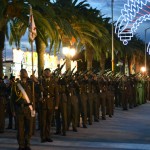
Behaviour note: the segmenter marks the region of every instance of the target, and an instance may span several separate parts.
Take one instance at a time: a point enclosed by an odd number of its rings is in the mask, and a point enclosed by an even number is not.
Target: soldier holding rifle
[[[18,150],[31,150],[30,145],[30,140],[32,135],[33,123],[33,117],[35,117],[34,108],[33,108],[32,89],[32,84],[31,80],[29,80],[27,71],[25,69],[21,69],[20,74],[20,78],[22,79],[12,85],[11,98],[11,109],[14,116],[16,116],[17,124],[17,138],[19,146]]]
[[[54,109],[57,110],[58,108],[59,99],[58,95],[59,96],[57,83],[53,77],[52,78],[51,72],[49,68],[46,68],[43,73],[44,77],[42,80],[42,85],[40,86],[40,90],[42,93],[39,105],[40,105],[40,110],[41,122],[40,127],[41,131],[40,136],[41,134],[41,142],[51,142],[53,141],[50,137],[51,124],[53,116],[54,110]]]

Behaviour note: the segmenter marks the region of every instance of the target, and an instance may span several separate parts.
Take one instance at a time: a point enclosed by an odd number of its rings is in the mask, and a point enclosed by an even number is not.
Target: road
[[[31,146],[32,150],[77,150],[75,149],[81,150],[85,150],[83,149],[90,150],[150,150],[150,102],[147,102],[147,103],[134,108],[135,109],[129,109],[128,111],[124,111],[120,108],[115,108],[115,112],[113,117],[111,118],[107,117],[107,119],[105,120],[100,120],[100,122],[94,122],[93,125],[88,125],[88,128],[83,128],[79,127],[77,132],[75,132],[71,131],[71,129],[67,132],[67,136],[54,135],[55,129],[56,128],[53,128],[52,133],[52,139],[55,140],[51,143],[41,143],[40,140],[39,131],[36,131],[34,136],[32,137],[31,142]],[[14,130],[5,130],[5,133],[1,134],[0,135],[0,150],[16,150],[18,147],[16,139],[16,131]]]

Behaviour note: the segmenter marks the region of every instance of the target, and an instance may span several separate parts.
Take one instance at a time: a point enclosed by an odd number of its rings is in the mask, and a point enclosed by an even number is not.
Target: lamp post
[[[148,29],[150,29],[150,27],[148,28],[146,28],[145,31],[145,68],[147,71],[146,67],[147,69],[147,59],[146,55],[147,53],[146,40],[146,34]]]
[[[75,48],[67,47],[63,47],[62,51],[66,58],[66,70],[69,70],[70,72],[71,68],[71,58],[75,55],[76,51]]]
[[[111,12],[112,16],[112,71],[114,71],[114,35],[113,31],[114,33],[113,20],[113,6],[114,0],[112,0],[111,3],[111,8],[112,14]]]

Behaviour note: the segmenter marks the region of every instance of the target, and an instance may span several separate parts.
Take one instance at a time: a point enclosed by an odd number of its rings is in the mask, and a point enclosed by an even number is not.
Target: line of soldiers
[[[97,73],[91,72],[79,72],[73,73],[73,69],[71,72],[67,71],[63,74],[60,74],[62,66],[52,73],[51,73],[50,69],[46,68],[43,73],[42,77],[36,79],[33,77],[29,78],[25,69],[21,69],[21,79],[13,84],[11,89],[10,105],[10,109],[13,115],[16,119],[17,137],[18,142],[19,146],[18,150],[24,150],[22,149],[30,150],[30,139],[34,131],[35,127],[36,118],[31,116],[30,106],[34,106],[38,115],[38,123],[40,130],[41,143],[48,142],[52,142],[51,135],[51,126],[55,121],[56,129],[56,134],[66,136],[66,132],[72,127],[73,132],[77,132],[77,128],[80,127],[86,128],[90,125],[92,125],[93,121],[98,122],[101,120],[99,119],[105,120],[106,116],[113,117],[115,105],[117,107],[122,107],[123,110],[127,110],[141,104],[145,103],[147,99],[149,100],[149,77],[140,76],[139,74],[134,76],[128,76],[117,74],[114,75],[112,72],[108,72],[101,75]],[[18,87],[18,83],[20,83],[31,101],[30,103],[27,102],[25,97],[21,91]],[[5,93],[6,87],[2,80],[0,80],[0,89],[1,93]],[[4,130],[4,115],[1,113],[3,117],[0,117],[0,129]],[[32,93],[32,83],[34,83],[35,95],[35,101],[33,104]],[[0,103],[1,103],[5,104],[3,100],[6,95],[0,95]]]

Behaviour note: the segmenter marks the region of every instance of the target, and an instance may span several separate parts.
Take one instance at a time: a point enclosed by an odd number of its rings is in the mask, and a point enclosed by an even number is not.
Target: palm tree
[[[135,35],[134,35],[132,39],[131,40],[127,46],[126,44],[126,46],[122,44],[121,58],[123,61],[123,65],[124,63],[123,67],[125,72],[125,64],[129,64],[128,65],[129,74],[131,74],[133,62],[135,66],[135,71],[136,73],[140,71],[139,65],[140,67],[141,63],[142,65],[144,61],[143,57],[144,59],[144,42]]]
[[[6,34],[6,30],[2,30],[5,29],[6,29],[7,24],[10,20],[11,28],[10,43],[12,43],[15,41],[16,46],[19,47],[20,41],[21,36],[25,33],[26,30],[23,29],[26,29],[28,27],[28,23],[29,17],[28,19],[29,11],[29,5],[30,3],[33,7],[37,7],[44,13],[42,14],[46,13],[53,14],[51,10],[46,4],[47,1],[46,0],[36,1],[26,0],[28,1],[15,1],[15,0],[10,2],[10,1],[5,0],[0,2],[1,11],[0,18],[1,25],[0,28],[0,36],[4,38],[4,40],[1,40],[0,46],[1,48],[1,56],[0,56],[2,59],[2,51],[4,48],[4,44],[1,43],[6,41],[3,34]],[[44,39],[49,35],[50,35],[51,31],[53,31],[53,29],[49,27],[49,25],[47,21],[39,11],[34,10],[35,22],[36,22],[38,34],[45,43],[48,42]],[[0,64],[0,76],[2,76],[2,70],[3,70],[2,66],[3,66],[1,62]],[[47,30],[46,35],[42,33],[44,29],[45,27],[45,31]],[[43,21],[45,22],[42,22]]]
[[[6,15],[10,13],[10,10],[7,8],[10,4],[12,13],[11,11],[12,16],[9,17],[8,20],[10,23],[10,27],[11,31],[9,40],[10,42],[10,44],[15,43],[16,47],[20,47],[20,41],[21,37],[25,34],[27,27],[28,29],[28,23],[29,7],[30,3],[33,7],[33,12],[35,21],[37,28],[37,32],[38,36],[36,39],[36,43],[38,43],[36,46],[37,48],[39,64],[38,65],[39,71],[38,71],[40,76],[41,72],[41,71],[44,67],[44,55],[46,46],[48,46],[48,39],[50,42],[52,46],[53,44],[55,48],[56,47],[55,45],[58,45],[59,37],[59,28],[61,28],[61,26],[58,26],[54,20],[61,20],[56,17],[52,7],[52,5],[49,1],[45,0],[38,1],[37,3],[29,0],[25,2],[23,1],[8,3],[8,6],[6,5],[7,10]],[[16,11],[15,10],[17,9],[13,9],[15,7],[22,11]],[[15,12],[13,12],[13,10],[15,11]]]
[[[81,46],[81,45],[85,45],[85,43],[87,43],[86,47],[90,47],[90,48],[95,46],[94,45],[92,42],[92,39],[95,39],[101,36],[101,33],[98,27],[101,25],[95,24],[91,21],[88,20],[86,15],[89,11],[90,16],[93,17],[92,14],[92,12],[89,8],[88,10],[89,4],[84,2],[86,2],[87,1],[83,1],[79,3],[77,3],[77,0],[72,1],[72,0],[67,1],[67,2],[63,0],[57,0],[55,5],[57,9],[56,13],[61,14],[61,17],[68,21],[73,29],[73,33],[71,32],[67,33],[63,32],[61,37],[62,37],[61,39],[63,46],[71,46],[70,43],[72,36],[75,38],[76,38],[76,43],[79,50]],[[96,11],[93,11],[93,16],[95,12]],[[84,13],[87,12],[86,14]],[[90,57],[92,56],[91,54]],[[72,34],[69,34],[70,33]]]

